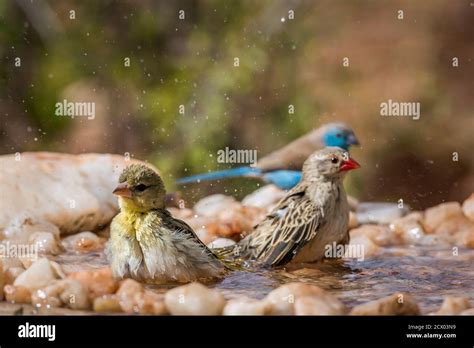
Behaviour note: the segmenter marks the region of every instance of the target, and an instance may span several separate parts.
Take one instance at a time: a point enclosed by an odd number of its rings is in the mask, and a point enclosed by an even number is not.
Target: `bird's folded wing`
[[[199,238],[190,226],[185,222],[179,219],[175,218],[167,211],[163,211],[162,214],[166,214],[168,217],[163,220],[163,225],[169,230],[175,232],[179,232],[185,235],[190,239],[194,241],[201,247],[203,252],[207,253],[211,258],[217,259],[217,256],[211,252],[203,242]]]
[[[271,233],[266,233],[260,250],[256,258],[268,266],[279,266],[287,263],[310,241],[315,237],[320,221],[321,211],[303,192],[296,192],[280,202],[278,206],[268,218],[272,219],[271,222]]]

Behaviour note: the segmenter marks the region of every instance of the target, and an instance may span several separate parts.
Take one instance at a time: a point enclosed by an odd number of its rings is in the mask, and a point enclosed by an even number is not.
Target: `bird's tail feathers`
[[[213,248],[212,253],[228,268],[235,271],[248,271],[244,264],[244,260],[240,259],[235,253],[236,245],[229,246],[218,248]]]

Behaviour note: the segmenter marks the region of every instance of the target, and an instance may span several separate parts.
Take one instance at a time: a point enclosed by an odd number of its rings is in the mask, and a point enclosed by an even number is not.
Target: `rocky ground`
[[[360,203],[351,198],[350,234],[352,246],[363,246],[363,259],[351,258],[349,254],[342,260],[330,260],[311,265],[297,265],[274,271],[250,272],[235,272],[219,282],[211,284],[187,284],[149,285],[130,280],[116,281],[112,276],[103,254],[108,235],[106,224],[100,218],[104,209],[110,218],[117,208],[110,195],[96,186],[102,181],[117,180],[105,170],[93,174],[85,168],[80,176],[66,179],[59,177],[57,191],[73,179],[94,203],[94,213],[86,203],[71,208],[72,212],[56,211],[48,200],[42,184],[42,176],[48,177],[50,188],[56,182],[49,177],[62,168],[61,159],[46,156],[47,160],[37,158],[28,164],[42,169],[35,174],[35,183],[29,186],[29,192],[39,209],[26,209],[0,217],[0,314],[85,314],[104,313],[176,315],[335,315],[474,314],[474,193],[462,203],[449,202],[418,212],[393,204]],[[216,247],[234,243],[252,231],[252,226],[260,221],[284,193],[273,186],[266,186],[248,196],[241,202],[225,195],[215,195],[204,198],[192,208],[170,208],[172,214],[187,221],[206,244]],[[10,196],[2,204],[20,206],[28,203],[28,194],[15,192],[19,187],[12,183],[13,177],[3,178],[2,184],[9,187]],[[114,173],[126,163],[119,158],[95,157],[97,161],[107,162]],[[39,257],[28,257],[21,253],[20,246],[28,246],[39,252]],[[71,216],[83,222],[79,225],[66,222]],[[66,201],[74,194],[73,189],[68,195],[61,193]],[[80,226],[94,227],[103,226],[100,230],[91,227],[92,232]],[[68,166],[81,165],[73,161]]]

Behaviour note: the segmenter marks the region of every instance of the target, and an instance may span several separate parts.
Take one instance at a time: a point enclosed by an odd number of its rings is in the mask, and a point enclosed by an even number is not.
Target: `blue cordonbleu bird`
[[[266,156],[259,160],[255,166],[248,166],[235,168],[196,175],[179,179],[175,182],[179,184],[183,184],[237,177],[249,177],[258,178],[267,183],[271,183],[284,190],[288,190],[296,186],[301,179],[301,172],[302,166],[307,157],[317,150],[328,146],[337,147],[348,150],[351,145],[358,145],[359,143],[352,129],[343,123],[329,123],[318,128]]]

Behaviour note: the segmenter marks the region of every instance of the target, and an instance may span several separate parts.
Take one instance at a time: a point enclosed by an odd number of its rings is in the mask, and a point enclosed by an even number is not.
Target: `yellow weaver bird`
[[[110,237],[106,251],[107,257],[115,277],[120,278],[129,277],[141,281],[160,283],[165,282],[188,282],[206,278],[218,278],[224,275],[228,269],[198,238],[190,226],[178,219],[174,218],[165,208],[165,201],[166,191],[161,177],[153,170],[143,165],[133,164],[124,169],[119,179],[119,184],[113,193],[118,196],[120,212],[112,221],[110,228]]]

